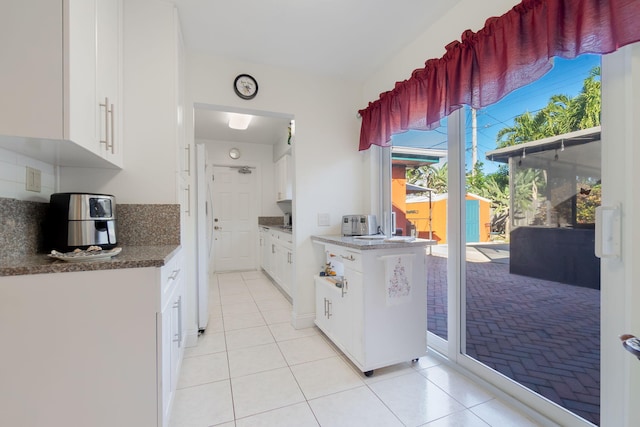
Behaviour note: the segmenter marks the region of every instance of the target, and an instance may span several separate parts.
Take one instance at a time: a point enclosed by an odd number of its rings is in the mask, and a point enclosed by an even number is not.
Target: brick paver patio
[[[466,353],[470,356],[543,396],[595,424],[599,425],[600,366],[600,292],[596,290],[510,274],[508,263],[498,259],[497,262],[467,262],[467,304]],[[447,337],[446,320],[446,257],[430,255],[428,259],[428,329],[442,337]]]

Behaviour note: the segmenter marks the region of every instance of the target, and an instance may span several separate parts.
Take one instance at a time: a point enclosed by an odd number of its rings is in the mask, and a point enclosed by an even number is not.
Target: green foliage
[[[438,167],[435,165],[426,165],[411,169],[407,169],[407,175],[406,173],[407,182],[413,184],[433,189],[438,194],[445,193],[447,192],[448,178],[448,164],[444,163]]]
[[[552,95],[547,105],[534,114],[526,112],[514,118],[514,125],[501,129],[497,134],[497,147],[501,148],[548,137],[597,126],[600,124],[601,96],[600,67],[594,67],[584,81],[582,90],[577,96],[572,98],[566,95]]]

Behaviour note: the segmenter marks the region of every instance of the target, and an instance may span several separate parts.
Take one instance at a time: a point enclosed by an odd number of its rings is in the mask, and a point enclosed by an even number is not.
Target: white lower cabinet
[[[268,228],[261,228],[260,235],[261,252],[262,256],[261,265],[262,269],[274,280],[287,295],[291,296],[291,289],[293,278],[294,260],[294,256],[292,248],[292,234]]]
[[[267,272],[270,270],[271,248],[271,241],[269,232],[268,228],[261,227],[259,231],[260,247],[260,264],[261,268]]]
[[[3,344],[0,368],[0,395],[3,399],[0,421],[1,426],[66,426],[71,425],[99,427],[128,426],[167,426],[184,348],[183,291],[181,259],[177,253],[163,268],[138,268],[0,277],[0,339]]]
[[[389,249],[359,250],[325,243],[324,250],[327,261],[331,263],[337,276],[315,276],[316,302],[316,324],[365,375],[371,375],[374,369],[416,359],[426,354],[427,347],[426,342],[427,326],[426,295],[425,252],[423,247]],[[398,279],[411,287],[407,296],[394,297],[394,285],[388,282]],[[395,262],[407,270],[394,271]]]
[[[172,406],[179,378],[181,362],[183,356],[185,339],[184,328],[184,297],[183,271],[181,258],[177,258],[162,268],[161,273],[163,289],[163,295],[161,303],[161,311],[158,315],[158,324],[163,326],[158,330],[158,353],[162,355],[160,360],[161,370],[161,379],[160,383],[162,423],[163,427],[168,426]]]

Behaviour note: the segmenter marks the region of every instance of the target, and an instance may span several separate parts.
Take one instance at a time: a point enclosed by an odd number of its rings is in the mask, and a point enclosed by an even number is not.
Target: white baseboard
[[[198,330],[187,330],[186,333],[185,343],[185,347],[193,347],[197,345],[198,338],[199,332],[198,334]]]
[[[315,313],[308,314],[302,315],[298,315],[294,312],[292,312],[292,326],[296,329],[301,329],[313,327],[315,326]]]

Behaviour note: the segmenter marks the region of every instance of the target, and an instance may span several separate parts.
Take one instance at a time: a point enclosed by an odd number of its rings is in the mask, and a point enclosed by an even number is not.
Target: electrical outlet
[[[28,191],[37,192],[41,192],[41,170],[33,168],[26,166],[26,182],[25,189]]]

